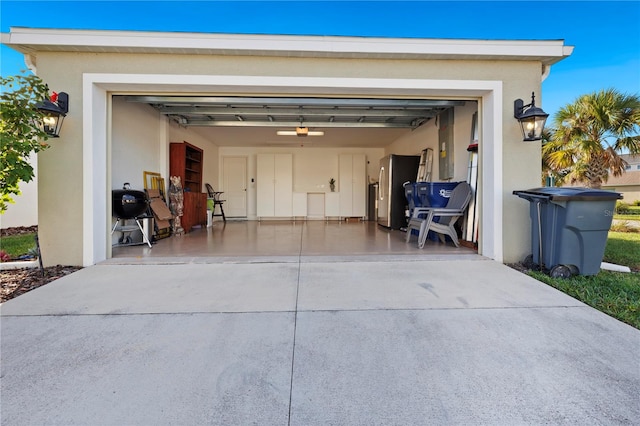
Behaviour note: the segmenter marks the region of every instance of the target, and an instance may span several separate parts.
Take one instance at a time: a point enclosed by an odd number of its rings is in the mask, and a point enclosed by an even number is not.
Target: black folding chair
[[[208,193],[208,199],[213,200],[213,207],[212,216],[221,216],[226,223],[226,218],[223,207],[223,203],[227,201],[220,198],[224,192],[214,191],[213,187],[209,183],[205,183],[206,188]],[[221,213],[219,214],[215,214],[216,206],[219,206]]]

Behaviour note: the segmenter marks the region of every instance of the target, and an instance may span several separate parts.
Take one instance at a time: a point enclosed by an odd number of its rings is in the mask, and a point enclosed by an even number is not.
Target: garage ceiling
[[[404,134],[417,128],[436,116],[444,110],[455,106],[464,105],[464,100],[382,99],[320,98],[285,97],[227,97],[205,96],[125,96],[126,101],[147,104],[180,125],[189,128],[220,146],[282,146],[293,145],[373,147],[383,147]],[[326,132],[323,137],[276,136],[276,130],[293,130],[298,126]]]

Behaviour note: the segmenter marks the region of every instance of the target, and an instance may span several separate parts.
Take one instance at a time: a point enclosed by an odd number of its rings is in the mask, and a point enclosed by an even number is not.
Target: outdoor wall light
[[[69,98],[67,93],[63,92],[59,93],[54,92],[50,99],[45,100],[36,107],[43,113],[43,117],[41,125],[41,129],[51,137],[59,137],[60,130],[64,119],[68,110],[68,102]]]
[[[535,106],[535,96],[533,91],[531,104],[524,105],[522,100],[518,99],[514,101],[514,116],[520,123],[524,141],[534,141],[542,139],[542,134],[546,120],[548,116],[542,109]]]

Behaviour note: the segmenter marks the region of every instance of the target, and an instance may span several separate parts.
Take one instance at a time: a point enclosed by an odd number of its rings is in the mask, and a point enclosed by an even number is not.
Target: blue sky
[[[626,93],[640,94],[640,1],[498,1],[494,2],[474,1],[193,1],[61,1],[0,0],[0,30],[5,33],[12,27],[167,31],[194,32],[307,35],[366,36],[382,37],[565,40],[565,44],[575,46],[573,55],[553,66],[550,74],[543,84],[542,109],[551,114],[580,95],[611,87]],[[25,66],[21,55],[2,45],[0,67],[2,76],[18,74]]]

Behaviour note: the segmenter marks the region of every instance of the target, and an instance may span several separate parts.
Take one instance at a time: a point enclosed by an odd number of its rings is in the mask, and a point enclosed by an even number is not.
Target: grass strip
[[[613,216],[613,219],[618,220],[636,221],[640,221],[640,214],[617,214]]]
[[[30,250],[35,249],[36,245],[34,232],[29,234],[25,234],[6,236],[0,238],[0,250],[4,251],[13,259],[17,258],[28,253]]]
[[[609,232],[603,261],[619,265],[627,266],[636,272],[640,271],[640,233],[620,232]]]
[[[559,278],[555,279],[541,272],[532,271],[527,273],[534,278],[555,288],[606,314],[611,316],[640,330],[640,273],[624,273],[608,271],[601,271],[597,275],[587,276],[575,276],[568,279]]]

